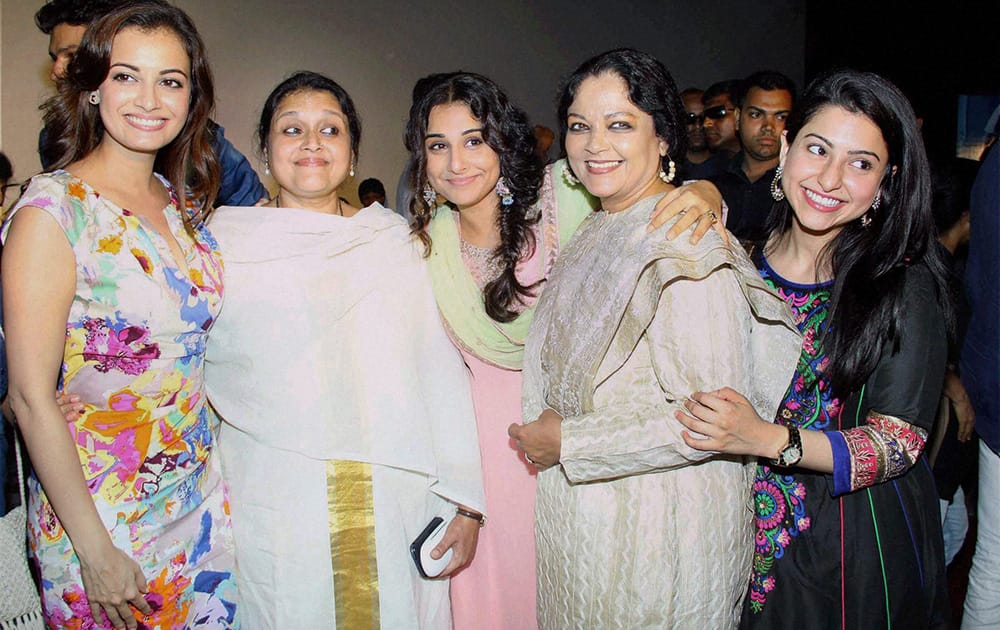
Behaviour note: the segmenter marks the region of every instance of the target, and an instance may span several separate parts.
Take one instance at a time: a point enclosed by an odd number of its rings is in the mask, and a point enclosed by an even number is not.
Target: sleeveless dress
[[[184,250],[189,274],[174,266],[167,242],[135,215],[115,205],[65,170],[35,177],[10,216],[23,206],[39,207],[57,220],[76,256],[77,282],[66,328],[66,344],[60,377],[65,392],[79,395],[86,409],[67,429],[75,442],[88,488],[114,545],[137,561],[149,583],[145,598],[155,612],[145,619],[138,613],[139,628],[237,628],[235,578],[229,507],[213,442],[217,421],[204,395],[203,364],[207,336],[222,302],[222,263],[214,240],[204,227],[198,229],[193,247],[184,227],[175,190],[165,214],[171,231]],[[111,628],[106,619],[93,620],[83,587],[77,556],[42,487],[34,476],[29,483],[29,550],[40,571],[44,614],[50,628]]]

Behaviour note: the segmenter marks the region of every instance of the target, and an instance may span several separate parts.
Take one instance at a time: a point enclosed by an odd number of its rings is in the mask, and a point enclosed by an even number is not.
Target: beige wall
[[[362,115],[364,128],[359,167],[348,197],[355,198],[356,184],[370,175],[383,180],[391,198],[406,155],[401,140],[413,82],[427,73],[462,69],[480,72],[498,81],[535,121],[555,128],[554,101],[561,77],[590,55],[618,46],[632,46],[656,54],[672,71],[680,87],[701,85],[768,67],[784,71],[797,81],[802,80],[805,15],[796,0],[760,0],[750,3],[728,0],[700,3],[677,0],[614,2],[603,0],[493,1],[447,0],[403,2],[384,0],[175,0],[193,17],[207,44],[216,79],[217,109],[215,119],[226,128],[226,136],[258,166],[251,138],[261,104],[272,87],[295,69],[310,69],[330,75],[349,91]],[[47,83],[47,39],[33,25],[33,14],[43,0],[0,0],[2,27],[0,34],[0,137],[20,179],[39,169],[35,148],[41,119],[37,106],[52,87]]]

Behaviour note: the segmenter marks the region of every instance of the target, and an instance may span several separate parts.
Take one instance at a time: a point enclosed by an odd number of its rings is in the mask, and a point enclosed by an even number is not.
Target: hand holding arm
[[[728,387],[711,392],[695,392],[685,404],[690,415],[677,411],[676,418],[689,430],[707,437],[701,439],[686,431],[681,435],[687,445],[698,450],[708,450],[741,455],[750,455],[769,460],[775,458],[788,440],[788,428],[762,420],[744,396]],[[832,450],[828,439],[821,431],[801,431],[803,457],[798,466],[812,470],[829,473],[833,471],[833,461]]]

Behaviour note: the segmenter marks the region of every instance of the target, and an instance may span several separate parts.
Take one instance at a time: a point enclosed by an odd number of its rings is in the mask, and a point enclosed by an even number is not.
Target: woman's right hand
[[[133,607],[146,616],[153,612],[143,595],[148,592],[148,584],[137,562],[119,549],[110,544],[88,561],[80,556],[81,577],[93,618],[100,623],[102,609],[114,628],[137,628],[137,622],[133,611]]]

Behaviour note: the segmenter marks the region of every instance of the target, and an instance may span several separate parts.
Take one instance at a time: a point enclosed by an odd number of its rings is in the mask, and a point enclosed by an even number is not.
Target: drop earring
[[[581,183],[576,177],[567,162],[563,167],[562,172],[563,179],[571,186],[577,186]]]
[[[504,177],[500,176],[498,179],[495,186],[495,192],[500,198],[502,206],[511,206],[514,202],[514,197]]]
[[[773,179],[771,183],[770,190],[772,198],[776,201],[781,201],[785,199],[785,194],[781,186],[781,179],[783,171],[782,165],[779,164],[777,168]]]
[[[422,197],[424,202],[427,207],[432,208],[434,207],[436,203],[437,195],[436,191],[428,184],[424,188],[422,192]]]
[[[349,174],[350,177],[354,177],[355,173],[355,166],[353,160],[350,167]]]
[[[667,173],[662,169],[659,171],[658,176],[663,182],[668,184],[672,182],[676,175],[676,166],[675,162],[671,159],[669,159]]]

